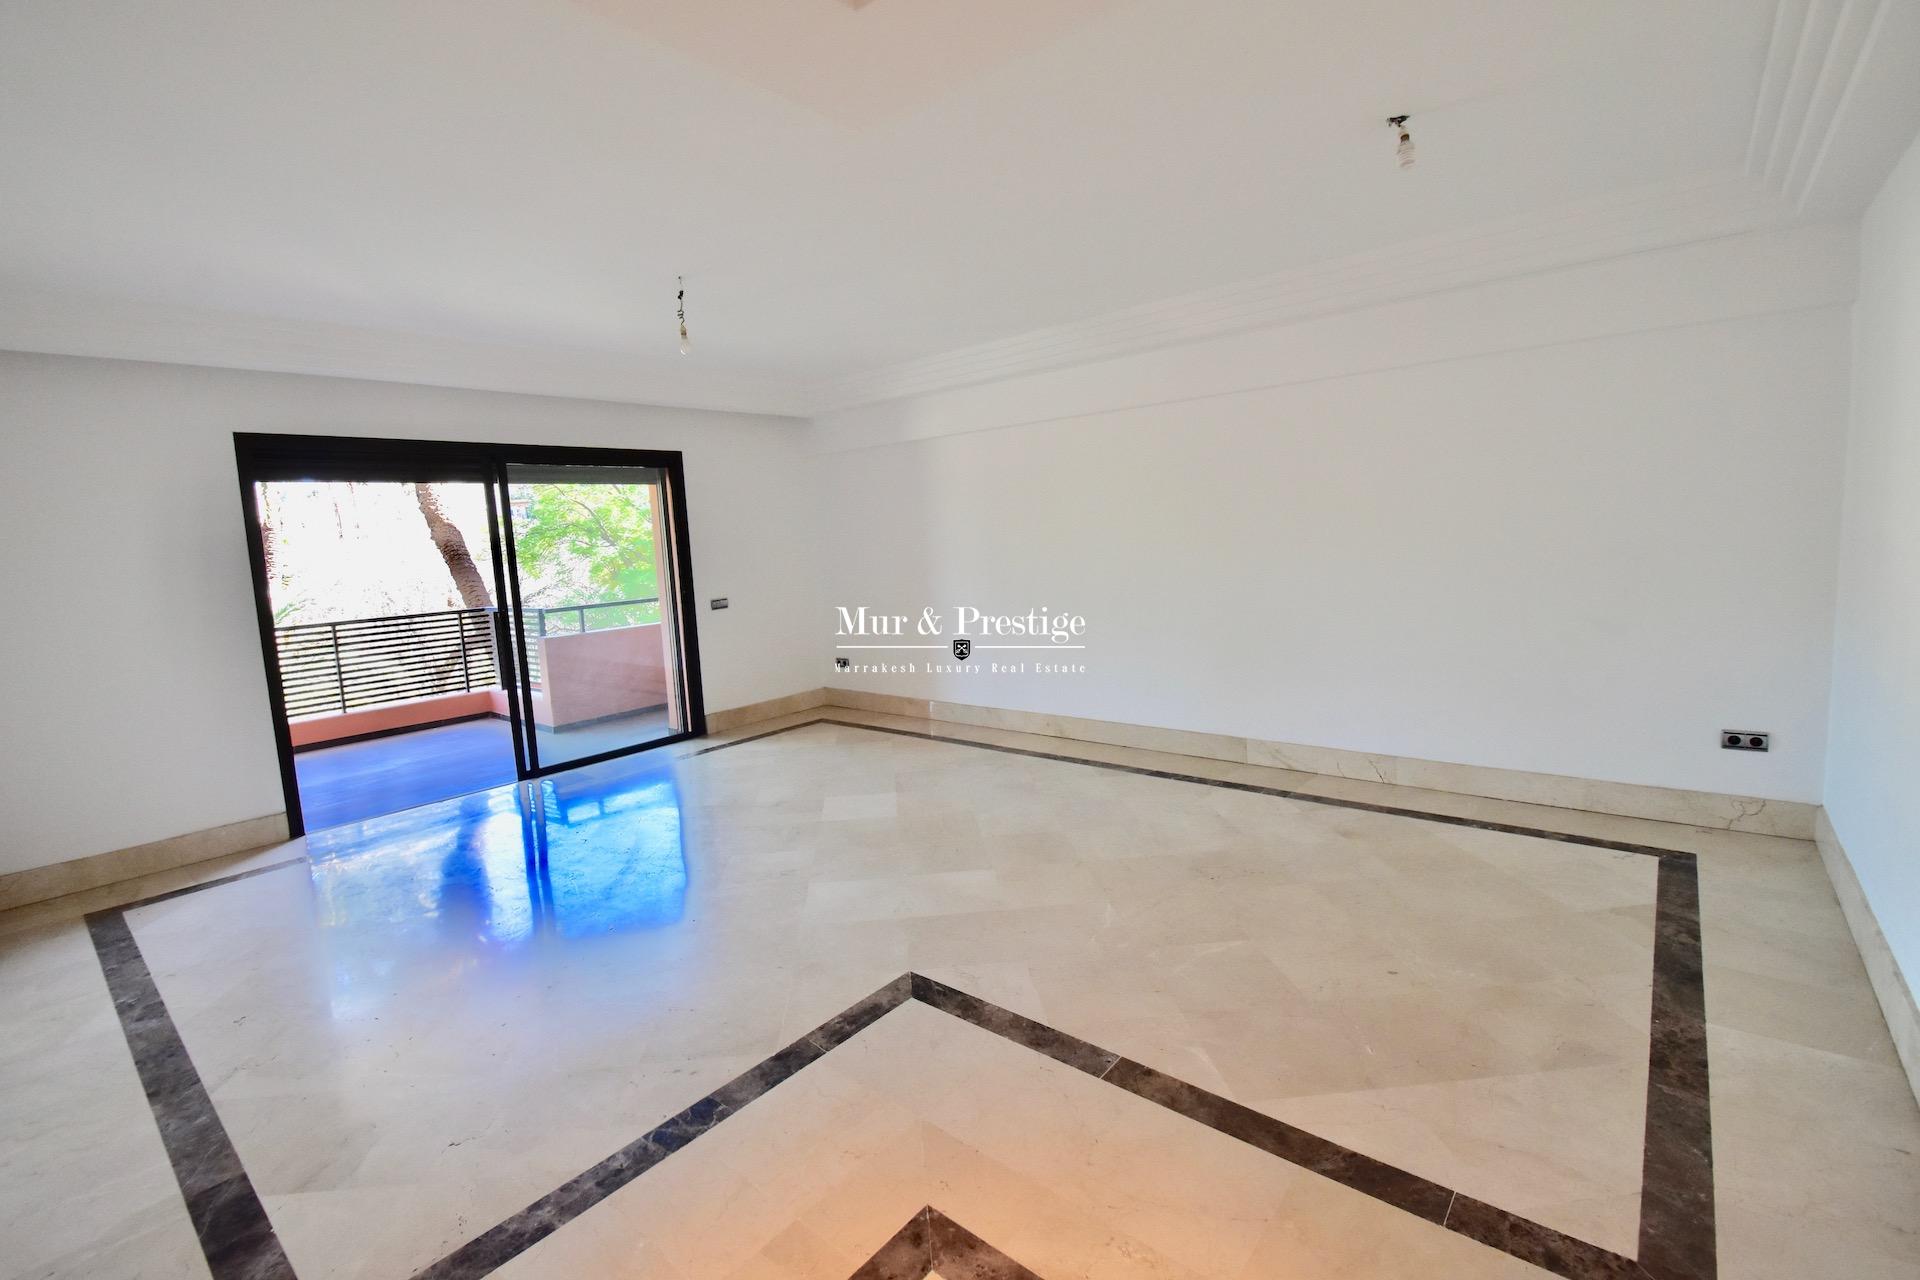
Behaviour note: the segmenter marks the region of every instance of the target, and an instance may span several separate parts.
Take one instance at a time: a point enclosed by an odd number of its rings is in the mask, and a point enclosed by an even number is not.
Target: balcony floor
[[[438,801],[514,781],[516,775],[510,726],[504,720],[489,718],[431,727],[358,742],[301,751],[295,758],[304,822],[311,832]],[[652,709],[560,732],[539,728],[537,749],[544,764],[581,758],[670,734],[664,709]]]

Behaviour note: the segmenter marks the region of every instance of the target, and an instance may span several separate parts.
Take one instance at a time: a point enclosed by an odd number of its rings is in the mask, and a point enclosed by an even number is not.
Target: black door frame
[[[698,641],[683,460],[680,451],[235,432],[235,456],[258,625],[290,837],[305,834],[289,723],[278,669],[276,636],[255,486],[260,481],[297,479],[419,482],[462,481],[485,484],[495,588],[495,638],[512,722],[516,772],[522,782],[703,736],[707,733]],[[686,729],[668,736],[561,763],[532,767],[522,739],[531,734],[529,677],[524,659],[524,628],[508,628],[507,617],[522,615],[508,511],[497,509],[497,499],[506,493],[508,464],[642,467],[661,472],[674,573],[660,584],[663,608],[672,605],[679,648],[678,672]]]

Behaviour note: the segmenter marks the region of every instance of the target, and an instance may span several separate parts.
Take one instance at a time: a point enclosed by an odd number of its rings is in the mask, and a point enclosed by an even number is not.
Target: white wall
[[[283,807],[244,543],[230,434],[242,430],[681,449],[685,452],[696,598],[730,595],[730,611],[698,613],[707,706],[718,710],[821,683],[791,638],[814,615],[819,589],[812,551],[816,496],[805,483],[800,425],[791,420],[276,374],[0,353],[0,426],[6,477],[0,495],[0,579],[8,619],[0,631],[0,668],[6,672],[6,731],[0,742],[10,821],[0,843],[0,872],[39,866],[280,811]]]
[[[1913,799],[1920,794],[1920,142],[1915,142],[1865,217],[1862,232],[1859,299],[1854,316],[1853,402],[1848,448],[1826,797],[1827,813],[1896,959],[1911,982],[1920,972],[1920,812]]]
[[[1091,625],[1085,677],[872,676],[836,682],[923,697],[1475,764],[1804,801],[1819,799],[1825,734],[1853,260],[1849,232],[1815,228],[1730,239],[1491,285],[1105,363],[829,415],[815,429],[826,458],[828,602],[916,615],[923,603],[1015,612],[1039,605],[1086,614]],[[1773,731],[1771,755],[1731,753],[1717,746],[1723,727]]]
[[[38,866],[278,811],[281,804],[241,530],[229,434],[257,430],[680,448],[687,453],[697,597],[732,596],[731,611],[699,613],[708,706],[721,709],[822,684],[833,604],[1075,609],[1092,619],[1087,678],[869,680],[869,688],[963,701],[1513,768],[1801,800],[1819,798],[1829,663],[1854,242],[1849,232],[1814,228],[1729,239],[1464,290],[1128,358],[826,416],[808,431],[787,420],[276,374],[0,353],[0,421],[7,475],[0,515],[8,732],[0,749],[14,820],[0,845],[0,872]],[[1772,729],[1775,753],[1737,756],[1714,746],[1720,727]]]

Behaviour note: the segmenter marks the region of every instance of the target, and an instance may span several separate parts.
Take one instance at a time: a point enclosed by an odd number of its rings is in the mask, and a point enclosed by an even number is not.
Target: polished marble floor
[[[0,1106],[7,1114],[0,1275],[847,1277],[851,1275],[1228,1276],[1714,1275],[1920,1275],[1920,1121],[1815,852],[1800,843],[834,710],[635,758],[343,826],[232,864],[0,916]],[[1711,1172],[1693,1186],[1683,1171],[1704,1149],[1708,1089],[1673,1062],[1688,989],[1705,1000]]]

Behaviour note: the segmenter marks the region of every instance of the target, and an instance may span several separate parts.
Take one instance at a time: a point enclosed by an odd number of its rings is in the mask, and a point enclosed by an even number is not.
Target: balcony
[[[277,627],[276,657],[307,825],[313,830],[512,781],[516,775],[503,674],[510,666],[497,651],[494,609],[460,609]],[[529,650],[530,715],[542,764],[583,758],[671,733],[666,711],[669,675],[657,597],[528,609],[523,614]]]

